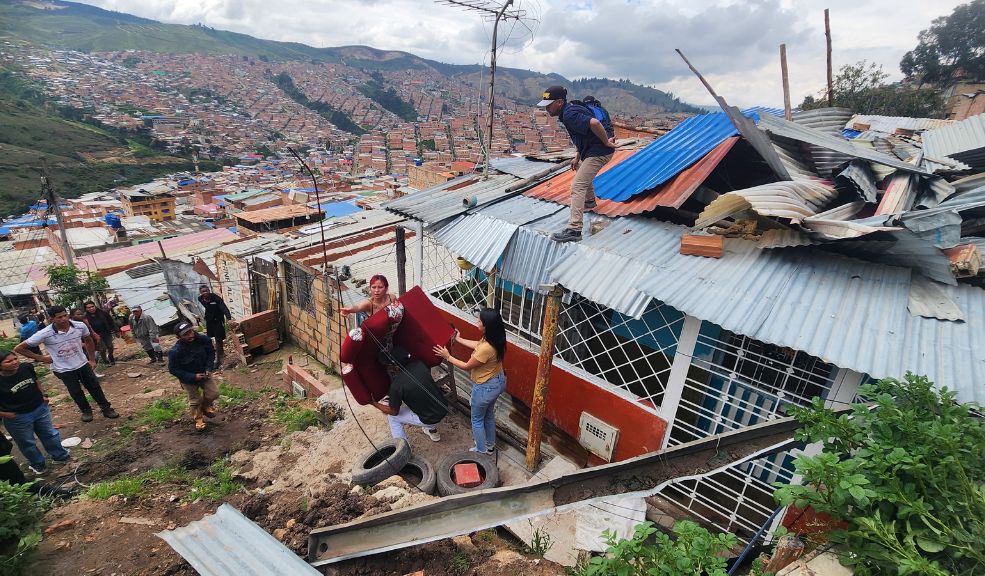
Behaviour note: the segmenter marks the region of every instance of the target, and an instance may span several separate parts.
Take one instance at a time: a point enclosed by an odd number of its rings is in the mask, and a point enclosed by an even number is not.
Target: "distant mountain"
[[[229,54],[250,56],[269,61],[300,60],[329,63],[344,63],[349,66],[373,70],[396,71],[411,69],[432,69],[456,81],[476,85],[489,70],[476,65],[454,65],[421,58],[406,52],[381,50],[364,46],[317,48],[298,43],[263,40],[244,34],[220,30],[205,26],[168,24],[78,3],[53,0],[0,0],[0,40],[13,40],[60,49],[69,49],[87,52],[102,51],[145,50],[166,53]],[[572,82],[557,74],[543,74],[527,70],[498,67],[496,82],[496,93],[523,103],[532,104],[539,100],[544,88],[552,83],[570,86],[572,97],[594,93],[612,113],[625,115],[651,115],[663,112],[700,112],[698,108],[682,103],[666,93],[624,80],[586,79]]]

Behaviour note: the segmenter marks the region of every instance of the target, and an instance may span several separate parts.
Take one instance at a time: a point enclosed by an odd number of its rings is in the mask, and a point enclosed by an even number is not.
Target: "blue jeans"
[[[497,398],[506,388],[506,380],[505,373],[502,372],[482,384],[473,383],[470,397],[471,413],[471,423],[472,431],[477,450],[483,452],[495,447],[496,441],[495,410],[495,403]]]
[[[3,418],[4,425],[17,445],[21,452],[31,465],[37,468],[44,466],[45,458],[36,446],[35,436],[40,440],[46,452],[54,459],[60,461],[68,459],[70,454],[61,444],[60,433],[54,428],[49,409],[47,404],[43,403],[31,412],[17,414],[13,419]]]

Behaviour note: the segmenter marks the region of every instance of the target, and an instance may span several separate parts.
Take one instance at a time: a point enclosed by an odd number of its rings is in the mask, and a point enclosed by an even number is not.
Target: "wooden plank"
[[[683,255],[690,255],[717,258],[721,258],[723,253],[723,237],[716,235],[711,236],[707,235],[695,235],[687,234],[682,236],[679,253]]]

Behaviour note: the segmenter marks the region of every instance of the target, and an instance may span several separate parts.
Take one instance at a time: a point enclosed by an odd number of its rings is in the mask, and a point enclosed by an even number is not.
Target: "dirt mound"
[[[180,459],[180,465],[185,468],[191,470],[195,470],[207,467],[211,464],[211,460],[203,453],[196,449],[187,449],[182,455]]]

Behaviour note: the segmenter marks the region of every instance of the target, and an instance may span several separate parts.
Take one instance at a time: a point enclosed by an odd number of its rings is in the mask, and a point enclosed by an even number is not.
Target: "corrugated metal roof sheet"
[[[566,226],[568,219],[567,210],[562,210],[552,216],[520,227],[505,251],[499,271],[500,278],[542,293],[547,293],[539,287],[549,283],[549,273],[554,264],[576,249],[574,243],[559,243],[550,239],[550,234]]]
[[[596,176],[593,184],[598,198],[620,201],[625,201],[646,190],[652,189],[666,182],[707,154],[727,138],[739,133],[724,112],[694,116],[685,120],[669,132],[642,149],[630,159],[620,164],[617,168]],[[747,110],[742,113],[753,119],[759,118],[757,113]]]
[[[855,114],[844,124],[844,128],[853,129],[857,124],[866,125],[870,131],[894,134],[899,129],[917,132],[935,129],[951,124],[953,120],[941,119],[919,118]]]
[[[798,219],[814,216],[832,200],[837,196],[837,190],[818,181],[781,181],[723,194],[708,205],[700,214],[694,224],[694,228],[702,228],[743,211],[751,210],[763,216]]]
[[[923,144],[926,155],[933,158],[948,157],[965,164],[976,170],[985,170],[985,113],[952,123],[948,126],[927,131],[923,133]]]
[[[153,242],[91,254],[76,257],[77,265],[92,271],[116,268],[123,266],[131,266],[154,258],[163,257],[157,242]],[[238,235],[227,229],[221,228],[179,236],[161,241],[165,253],[168,259],[204,251],[242,239]]]
[[[437,186],[408,195],[383,204],[383,208],[423,222],[425,226],[430,227],[452,217],[465,213],[470,207],[463,204],[463,199],[475,197],[477,206],[482,206],[504,196],[506,188],[518,181],[517,177],[510,175],[495,175],[486,180],[471,175],[454,179]]]
[[[633,288],[689,314],[758,340],[801,350],[838,365],[878,377],[900,377],[907,370],[928,374],[938,385],[957,390],[961,400],[983,402],[985,393],[985,329],[985,290],[964,286],[941,286],[944,293],[961,309],[968,321],[963,324],[911,316],[908,310],[911,274],[907,269],[860,261],[806,248],[759,250],[753,242],[727,238],[721,260],[678,255],[676,248],[681,232],[652,221],[642,223],[655,246],[674,246],[662,263],[654,264]]]
[[[800,111],[793,114],[793,121],[798,124],[838,138],[843,138],[842,128],[851,116],[851,110],[844,108],[821,108],[816,110]],[[811,144],[808,148],[811,159],[817,172],[823,176],[829,177],[833,169],[851,159],[848,155]]]
[[[903,212],[910,209],[916,200],[919,181],[917,175],[900,172],[891,177],[875,213],[877,215],[885,215]]]
[[[652,275],[655,267],[678,253],[680,245],[680,237],[686,228],[659,221],[633,217],[616,219],[601,232],[578,243],[574,250],[556,264],[549,274],[552,282],[557,282],[569,290],[632,317],[638,317],[645,310],[652,298],[639,290],[640,282]]]
[[[464,258],[483,270],[488,271],[494,268],[519,227],[523,224],[553,215],[565,209],[560,205],[521,196],[513,198],[494,204],[474,213],[463,216],[443,227],[435,233],[435,239],[453,253]]]
[[[870,203],[875,203],[877,199],[879,191],[876,185],[875,177],[867,162],[861,161],[852,161],[844,169],[837,173],[835,179],[842,189],[846,188],[854,192],[861,198]]]
[[[557,163],[530,160],[522,157],[510,157],[508,158],[495,158],[490,160],[491,167],[498,171],[524,179],[532,177],[557,167]]]
[[[599,198],[595,213],[611,217],[624,216],[648,212],[660,207],[668,207],[679,208],[710,175],[738,141],[740,137],[729,137],[692,165],[661,186],[637,195],[625,201],[606,200]],[[523,193],[529,196],[563,204],[570,205],[570,187],[575,172],[566,171]],[[634,151],[616,151],[613,159],[603,168],[603,172],[611,169],[631,156]]]
[[[129,307],[141,306],[143,313],[149,315],[159,327],[163,326],[178,319],[178,311],[173,305],[168,293],[166,282],[163,273],[158,265],[158,272],[145,276],[134,278],[124,272],[111,275],[106,279],[113,292],[120,296],[121,300]]]
[[[855,145],[840,137],[824,133],[801,125],[768,115],[763,115],[758,127],[772,134],[819,146],[855,157],[864,159],[879,163],[909,172],[927,173],[921,169],[884,154]]]
[[[226,502],[216,512],[186,526],[156,533],[192,565],[201,576],[228,576],[234,574],[238,576],[320,576],[320,572],[308,564],[289,549]]]

